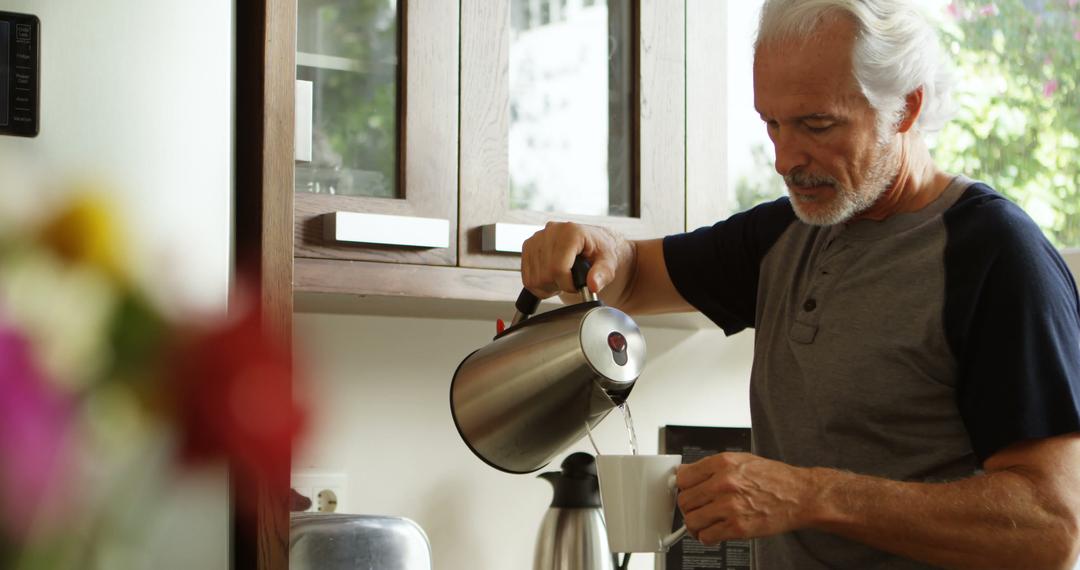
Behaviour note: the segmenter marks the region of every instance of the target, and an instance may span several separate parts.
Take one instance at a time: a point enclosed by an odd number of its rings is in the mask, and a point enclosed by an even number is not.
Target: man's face
[[[852,51],[856,26],[846,18],[835,18],[824,21],[809,40],[762,45],[755,55],[754,72],[755,106],[764,121],[775,149],[777,172],[784,176],[795,212],[804,222],[814,225],[832,225],[844,222],[870,207],[891,185],[899,167],[894,144],[882,144],[876,132],[876,114],[862,93],[852,71]]]

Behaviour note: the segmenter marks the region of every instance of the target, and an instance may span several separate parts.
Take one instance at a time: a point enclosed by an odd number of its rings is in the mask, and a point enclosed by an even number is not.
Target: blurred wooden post
[[[237,276],[258,287],[261,321],[266,330],[282,339],[291,350],[293,256],[292,245],[294,165],[293,157],[296,0],[238,0],[236,4],[235,175],[235,199],[236,260]],[[289,529],[289,466],[282,466],[276,479],[261,481],[246,480],[236,469],[231,471],[233,511],[232,564],[234,569],[287,570]],[[240,501],[254,501],[255,505],[243,505]]]

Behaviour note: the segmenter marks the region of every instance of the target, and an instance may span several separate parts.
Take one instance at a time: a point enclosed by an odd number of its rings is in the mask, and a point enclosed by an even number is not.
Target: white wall
[[[136,225],[130,244],[138,271],[158,297],[173,307],[223,308],[226,299],[231,265],[233,21],[233,2],[220,0],[148,1],[113,0],[0,0],[0,10],[36,14],[41,20],[41,112],[39,137],[30,139],[0,136],[0,158],[20,169],[36,167],[60,177],[95,178],[120,204]],[[160,569],[223,569],[228,567],[228,497],[224,471],[219,469],[178,480],[163,494],[143,545],[142,567]],[[18,197],[31,209],[40,199],[29,186],[14,184],[5,176],[5,205],[13,210]]]
[[[59,175],[98,179],[115,195],[137,227],[132,244],[141,275],[149,279],[162,297],[203,306],[219,306],[224,302],[230,265],[230,245],[232,154],[233,2],[220,0],[150,1],[111,0],[0,0],[0,10],[35,14],[41,19],[41,100],[40,133],[37,138],[0,137],[0,156],[39,160],[41,168]]]
[[[455,367],[468,353],[491,340],[495,323],[486,321],[348,315],[296,314],[294,333],[298,364],[310,373],[304,392],[314,413],[306,441],[294,456],[294,470],[342,471],[349,476],[347,506],[349,512],[404,516],[413,519],[429,534],[436,570],[497,570],[531,568],[537,528],[551,498],[551,486],[532,475],[511,475],[489,468],[473,455],[458,436],[449,410],[449,384]],[[629,400],[642,452],[656,453],[658,427],[665,424],[724,426],[750,426],[747,397],[752,341],[750,332],[726,338],[716,329],[698,331],[645,328],[649,361]],[[627,435],[620,418],[613,415],[601,423],[595,434],[601,452],[628,453]],[[652,555],[634,555],[630,568],[642,570],[654,567]],[[570,451],[592,451],[585,439]],[[546,470],[557,469],[561,455]]]

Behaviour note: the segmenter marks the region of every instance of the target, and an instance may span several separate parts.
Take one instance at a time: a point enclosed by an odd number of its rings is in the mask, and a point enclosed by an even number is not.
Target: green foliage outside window
[[[298,7],[302,17],[298,37],[298,51],[333,56],[349,62],[354,68],[347,70],[299,66],[296,77],[314,82],[315,114],[312,162],[298,167],[298,188],[305,189],[309,178],[339,194],[387,197],[395,196],[398,138],[397,134],[398,60],[396,2],[388,0],[300,0]]]
[[[774,199],[786,193],[784,181],[774,170],[774,158],[769,149],[763,144],[756,144],[751,147],[752,166],[736,180],[734,187],[735,191],[736,209],[740,211],[745,210],[757,204]],[[765,128],[763,123],[761,129]]]
[[[957,0],[947,5],[942,40],[956,67],[955,98],[959,113],[942,131],[930,137],[933,155],[942,169],[986,182],[1026,209],[1057,247],[1080,247],[1080,47],[1080,0]],[[741,210],[784,193],[782,180],[772,171],[772,158],[764,146],[753,150],[755,168],[735,182],[737,204]]]
[[[938,135],[933,152],[942,169],[982,179],[1025,208],[1057,246],[1080,246],[1080,37],[1080,11],[1077,0],[999,0],[995,2],[960,0],[947,6],[951,21],[945,30],[945,42],[956,63],[958,116]]]

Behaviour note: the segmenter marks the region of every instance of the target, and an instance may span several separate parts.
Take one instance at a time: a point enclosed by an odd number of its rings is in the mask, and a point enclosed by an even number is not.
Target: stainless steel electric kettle
[[[582,302],[532,316],[540,300],[524,288],[516,303],[517,313],[510,327],[498,334],[490,343],[467,356],[456,369],[450,388],[450,403],[454,421],[463,440],[476,455],[493,467],[510,473],[527,473],[542,468],[564,449],[578,441],[616,406],[626,400],[643,367],[646,353],[645,341],[637,324],[626,314],[599,301],[586,285],[589,264],[579,255],[571,272],[574,284],[582,296]]]

